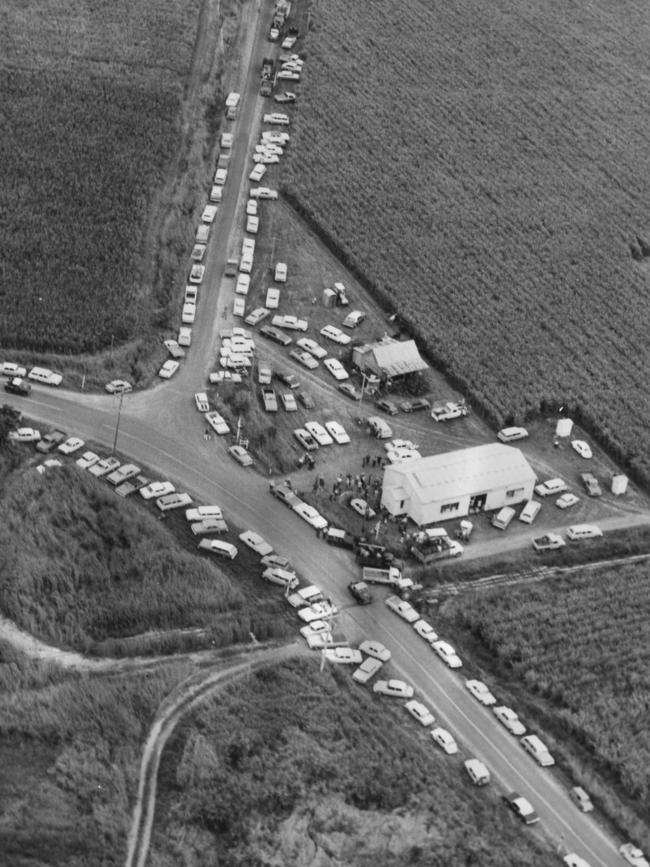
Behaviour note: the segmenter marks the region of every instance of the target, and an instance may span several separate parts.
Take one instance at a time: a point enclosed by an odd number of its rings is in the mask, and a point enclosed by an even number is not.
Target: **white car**
[[[431,732],[432,739],[442,748],[444,752],[450,755],[456,754],[458,751],[458,745],[450,732],[440,727],[435,727]]]
[[[275,267],[274,274],[274,278],[275,282],[283,282],[283,283],[287,281],[287,267],[286,263],[282,262],[278,262]]]
[[[246,303],[243,297],[235,297],[233,301],[233,316],[238,317],[244,317],[245,313],[245,307]]]
[[[390,661],[391,653],[384,645],[377,641],[371,640],[365,640],[359,645],[359,649],[365,654],[384,662]]]
[[[255,150],[258,153],[265,154],[274,154],[279,156],[283,155],[284,151],[283,147],[279,144],[272,143],[264,140],[263,139],[261,144],[256,145]]]
[[[193,324],[195,320],[196,316],[196,304],[191,302],[187,302],[183,304],[182,313],[182,322],[185,324]]]
[[[79,467],[83,469],[87,469],[100,460],[100,456],[95,453],[91,451],[86,451],[82,456],[76,459],[76,463]]]
[[[492,707],[492,711],[499,722],[512,734],[518,737],[525,734],[526,728],[519,718],[516,712],[510,708],[505,706]]]
[[[433,649],[447,666],[453,669],[455,669],[462,667],[462,663],[455,650],[450,644],[444,641],[437,641],[432,644]]]
[[[205,418],[206,420],[218,435],[226,435],[230,433],[230,429],[224,418],[216,411],[210,411],[205,414]]]
[[[27,442],[35,442],[41,439],[41,435],[38,429],[27,427],[21,427],[14,431],[9,431],[9,438],[11,441],[24,443]]]
[[[0,365],[0,375],[12,378],[17,377],[25,377],[27,373],[26,368],[23,367],[11,362],[2,362]]]
[[[117,469],[120,465],[120,461],[114,457],[107,457],[102,459],[88,468],[89,473],[96,477],[103,477]]]
[[[282,315],[276,314],[272,320],[272,325],[282,328],[301,331],[306,331],[308,327],[308,323],[307,320],[299,318],[293,315]]]
[[[169,351],[173,358],[181,358],[185,356],[185,351],[179,344],[177,340],[171,339],[167,339],[163,341],[163,344],[168,351]]]
[[[318,361],[309,353],[303,350],[294,349],[289,352],[290,357],[297,361],[308,369],[314,369],[319,366]],[[274,322],[277,317],[274,317]]]
[[[157,498],[156,503],[157,508],[162,512],[168,511],[173,509],[182,508],[192,503],[191,497],[188,493],[182,492],[174,492]]]
[[[188,347],[191,345],[192,337],[192,329],[187,326],[182,326],[179,328],[177,344],[181,347]],[[173,357],[175,358],[179,357],[176,353]]]
[[[223,185],[227,182],[228,170],[224,168],[217,168],[214,179],[214,183],[218,185]]]
[[[133,387],[131,383],[125,380],[115,379],[105,385],[105,390],[110,394],[123,394],[130,393]]]
[[[267,555],[273,553],[273,546],[267,542],[258,534],[252,531],[244,531],[239,535],[239,539],[255,552],[261,556]]]
[[[58,446],[58,450],[64,454],[71,454],[76,452],[83,447],[85,443],[82,439],[72,436]]]
[[[330,374],[338,381],[343,381],[349,379],[349,374],[345,369],[341,362],[334,358],[327,358],[322,362]]]
[[[474,785],[479,786],[485,785],[490,782],[490,775],[488,770],[484,763],[474,757],[464,762],[464,765],[467,773]]]
[[[190,522],[201,521],[207,518],[214,518],[218,520],[223,520],[223,515],[221,507],[217,505],[205,505],[196,507],[186,510],[185,515],[186,520]]]
[[[175,360],[167,360],[160,369],[158,373],[159,377],[166,379],[171,378],[178,370],[180,366],[179,362]]]
[[[332,438],[337,444],[346,444],[350,443],[350,438],[342,425],[336,421],[329,421],[325,423],[325,428]]]
[[[260,165],[278,164],[280,160],[279,156],[275,154],[262,153],[255,153],[252,158],[256,164]]]
[[[267,170],[265,165],[257,163],[249,174],[249,181],[259,182],[262,180]]]
[[[585,459],[591,459],[593,455],[592,450],[588,443],[582,440],[572,440],[571,443],[572,448],[574,449],[579,456]]]
[[[306,638],[310,636],[318,634],[322,635],[331,633],[331,625],[328,621],[320,620],[316,620],[300,628],[301,635]]]
[[[555,502],[555,505],[559,508],[563,510],[573,506],[579,502],[579,497],[571,492],[562,494]]]
[[[361,683],[367,683],[382,667],[383,663],[378,659],[368,656],[354,672],[352,676],[355,681]]]
[[[563,863],[569,867],[591,867],[590,863],[585,859],[578,855],[574,853],[570,853],[565,855],[563,859]]]
[[[319,423],[315,421],[307,421],[304,425],[305,429],[309,432],[316,441],[319,446],[325,446],[333,444],[333,439],[324,427]]]
[[[197,410],[201,413],[205,413],[209,412],[210,408],[208,399],[207,394],[203,392],[198,392],[200,393],[195,393],[194,398]]]
[[[218,210],[217,206],[213,205],[206,205],[203,210],[201,219],[203,223],[211,224],[214,220],[216,216]]]
[[[259,216],[248,216],[246,222],[246,231],[252,234],[257,234],[259,230]]]
[[[430,644],[431,644],[438,639],[438,635],[433,628],[430,623],[423,619],[420,619],[413,623],[413,627],[417,634]]]
[[[201,535],[217,533],[224,533],[228,532],[228,526],[224,520],[212,517],[210,518],[205,518],[197,522],[193,522],[190,527],[191,531],[194,535]]]
[[[324,649],[324,656],[327,661],[334,663],[350,664],[359,665],[362,661],[362,656],[360,652],[353,648],[340,646],[342,647],[328,648]]]
[[[322,530],[327,528],[328,524],[327,520],[312,506],[302,501],[293,506],[293,511],[300,517],[317,530]]]
[[[388,449],[386,456],[389,462],[393,464],[403,463],[411,460],[420,459],[422,456],[418,450],[401,447],[400,448]]]
[[[434,717],[428,708],[420,702],[416,700],[410,700],[404,705],[406,710],[423,726],[428,726],[433,725],[435,721]]]
[[[205,244],[201,243],[198,243],[193,246],[191,254],[191,259],[198,262],[202,261],[204,257],[207,248]]]
[[[413,623],[421,618],[419,614],[407,601],[400,599],[398,596],[392,595],[386,598],[385,603],[389,608],[409,623]]]
[[[373,686],[373,692],[379,694],[401,698],[411,698],[414,693],[413,687],[403,681],[395,679],[389,680],[378,680]]]
[[[152,482],[148,485],[140,489],[139,493],[146,500],[163,496],[175,492],[175,487],[170,481],[159,481],[157,482]]]
[[[259,206],[258,201],[254,199],[248,199],[246,207],[246,216],[258,216]]]
[[[267,187],[257,187],[255,188],[251,188],[249,192],[250,197],[259,199],[276,200],[278,199],[278,191]]]
[[[496,704],[496,699],[489,689],[486,684],[478,680],[475,680],[466,680],[465,685],[469,692],[482,704],[486,706],[491,706]]]
[[[244,447],[240,445],[233,445],[228,448],[228,453],[242,466],[247,467],[253,465],[253,459]]]
[[[295,396],[290,392],[280,392],[280,397],[285,411],[290,412],[294,412],[298,410],[298,408]]]
[[[642,850],[637,847],[633,844],[628,842],[620,846],[619,852],[626,862],[627,861],[633,867],[650,867],[650,866]]]
[[[62,381],[62,375],[45,368],[37,367],[33,367],[28,374],[28,378],[47,385],[54,386],[59,386]]]
[[[301,349],[305,350],[317,359],[321,359],[327,356],[327,351],[315,341],[309,338],[301,338],[296,341],[296,345]]]
[[[324,601],[319,602],[300,608],[297,612],[299,618],[307,623],[333,616],[338,613],[338,609],[330,603]]]
[[[369,505],[366,500],[359,498],[352,498],[349,503],[350,507],[362,517],[364,518],[371,519],[375,517],[376,513]]]
[[[502,443],[508,443],[520,440],[528,437],[528,432],[526,428],[515,426],[502,429],[498,432],[497,437]]]
[[[277,567],[268,567],[262,571],[262,578],[272,583],[280,586],[284,588],[288,591],[295,589],[299,585],[299,580],[295,572]]]
[[[332,325],[327,325],[320,330],[321,335],[334,342],[343,345],[348,345],[351,341],[351,337]]]
[[[274,143],[284,145],[288,143],[290,139],[290,134],[285,131],[277,131],[270,130],[262,132],[261,139],[264,142]]]
[[[282,555],[276,553],[272,553],[261,557],[261,564],[270,567],[275,567],[287,570],[292,570],[292,564],[290,559]]]
[[[235,289],[235,293],[241,295],[247,295],[249,291],[250,285],[250,275],[243,273],[239,273],[237,279]]]
[[[263,122],[272,124],[281,125],[290,125],[290,119],[288,115],[278,112],[272,112],[274,113],[263,114]]]
[[[566,491],[568,487],[566,483],[563,479],[556,477],[557,478],[550,479],[535,486],[534,490],[540,497],[544,497],[562,493]]]

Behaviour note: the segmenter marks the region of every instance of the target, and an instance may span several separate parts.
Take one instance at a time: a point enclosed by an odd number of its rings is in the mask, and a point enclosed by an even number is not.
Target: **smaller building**
[[[532,499],[536,475],[519,449],[498,442],[484,445],[426,457],[388,466],[385,470],[382,491],[382,505],[390,514],[407,516],[419,526],[423,526],[484,511],[491,511]]]
[[[371,344],[366,344],[353,349],[353,364],[363,372],[376,374],[383,380],[394,379],[428,369],[427,363],[421,358],[416,344],[414,340],[399,341],[390,337],[386,337],[381,340]]]

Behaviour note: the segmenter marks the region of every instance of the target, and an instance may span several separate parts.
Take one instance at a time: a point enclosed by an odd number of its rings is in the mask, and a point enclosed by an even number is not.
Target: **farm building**
[[[382,380],[393,379],[419,371],[428,370],[428,365],[421,357],[414,340],[399,341],[393,338],[386,337],[377,342],[353,348],[353,362],[360,370],[378,375]]]
[[[381,503],[391,515],[406,515],[418,525],[423,526],[483,511],[488,511],[526,501],[532,497],[537,477],[519,449],[499,443],[494,443],[421,458],[385,467]]]

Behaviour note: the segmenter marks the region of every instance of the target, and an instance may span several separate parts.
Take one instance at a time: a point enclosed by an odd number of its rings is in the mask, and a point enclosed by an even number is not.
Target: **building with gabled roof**
[[[390,514],[407,516],[419,526],[423,526],[480,512],[495,510],[532,499],[536,476],[520,449],[499,443],[492,443],[408,461],[386,467],[382,487],[382,505]]]
[[[361,371],[374,373],[384,379],[393,379],[416,372],[428,369],[428,364],[421,358],[415,340],[400,341],[390,337],[386,337],[377,342],[353,348],[353,362]]]

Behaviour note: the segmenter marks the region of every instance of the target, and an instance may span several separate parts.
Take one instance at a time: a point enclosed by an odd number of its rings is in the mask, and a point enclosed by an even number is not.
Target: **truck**
[[[226,98],[225,102],[226,112],[226,120],[234,120],[237,118],[240,99],[240,94],[236,92],[230,92]]]
[[[271,23],[268,40],[273,42],[278,41],[283,28],[289,16],[291,9],[291,3],[286,0],[276,0],[273,18]]]
[[[275,82],[274,75],[274,71],[275,63],[273,59],[274,58],[264,57],[262,63],[261,81],[260,90],[260,96],[267,97],[272,94],[273,88]]]
[[[460,556],[463,552],[463,547],[458,541],[450,539],[443,528],[432,528],[419,532],[414,536],[410,550],[411,554],[425,566],[436,560]]]
[[[410,590],[415,587],[414,583],[411,579],[403,577],[400,569],[393,566],[386,568],[380,568],[365,566],[362,570],[363,581],[369,584],[383,584],[395,588],[400,594]]]

